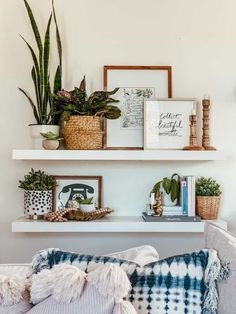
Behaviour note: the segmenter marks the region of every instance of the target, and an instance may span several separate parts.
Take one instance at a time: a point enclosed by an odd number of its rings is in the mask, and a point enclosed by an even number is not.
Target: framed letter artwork
[[[142,150],[144,147],[143,137],[144,121],[144,101],[150,99],[157,97],[164,98],[172,97],[172,77],[171,66],[104,66],[104,90],[111,90],[119,86],[119,91],[115,94],[114,98],[120,100],[116,105],[120,108],[122,113],[120,118],[116,120],[106,120],[104,128],[104,143],[103,148],[109,150]]]
[[[197,102],[196,99],[158,99],[154,100],[145,100],[144,121],[144,137],[145,149],[173,149],[183,149],[189,142],[189,116],[195,112],[196,112],[196,106]]]

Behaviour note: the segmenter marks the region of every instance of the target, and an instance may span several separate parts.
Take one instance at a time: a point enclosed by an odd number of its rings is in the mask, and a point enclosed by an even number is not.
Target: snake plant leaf
[[[166,177],[165,177],[162,182],[162,184],[163,188],[168,195],[170,194],[171,190],[171,180]]]
[[[40,103],[40,92],[38,84],[38,78],[37,76],[35,67],[33,67],[31,72],[31,76],[34,84],[35,89],[35,93],[37,101],[37,107]],[[38,107],[38,111],[37,111],[40,116],[40,111]]]
[[[25,39],[21,34],[20,36],[24,42],[25,42],[29,49],[31,53],[35,68],[36,68],[37,74],[38,76],[39,72],[39,66],[37,58],[35,53],[32,47],[31,46]]]
[[[84,75],[83,79],[80,84],[79,89],[80,91],[85,92],[86,90],[86,79]]]
[[[49,18],[46,32],[45,36],[44,45],[44,53],[43,51],[44,59],[44,82],[45,86],[47,86],[48,76],[49,59],[50,49],[50,29],[52,17],[52,13]]]
[[[61,67],[59,66],[58,65],[54,80],[54,92],[55,94],[62,89],[62,82],[61,77],[62,79]]]
[[[30,97],[23,89],[19,88],[19,89],[27,98],[30,103],[31,107],[32,107],[35,118],[38,124],[40,124],[40,121],[37,110],[36,111],[36,107],[33,101]]]
[[[172,179],[171,182],[171,192],[170,194],[172,202],[173,202],[178,199],[179,195],[180,187],[178,182],[174,179]]]
[[[52,0],[52,6],[53,12],[53,16],[56,27],[56,34],[57,46],[59,58],[59,63],[61,70],[62,73],[62,45],[60,35],[59,29],[57,21],[56,13],[55,11],[54,0]]]
[[[27,0],[24,0],[24,1],[28,14],[31,24],[35,37],[40,54],[44,53],[43,52],[43,47],[41,37],[38,29],[37,24],[36,22],[32,11],[31,8],[28,3]]]

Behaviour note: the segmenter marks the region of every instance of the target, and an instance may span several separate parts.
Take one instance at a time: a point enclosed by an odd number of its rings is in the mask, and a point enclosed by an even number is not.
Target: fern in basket
[[[220,196],[222,192],[221,191],[220,185],[214,180],[212,178],[208,178],[202,177],[198,179],[196,183],[196,195],[199,196]]]

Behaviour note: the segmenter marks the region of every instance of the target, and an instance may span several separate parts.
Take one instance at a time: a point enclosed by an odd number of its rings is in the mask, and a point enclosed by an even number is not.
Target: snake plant
[[[46,32],[44,36],[44,41],[42,41],[42,38],[31,8],[27,0],[23,0],[25,5],[34,35],[37,46],[37,52],[33,49],[31,45],[21,36],[28,48],[32,57],[33,61],[33,66],[31,72],[31,76],[33,81],[35,93],[35,102],[31,97],[26,91],[19,87],[19,89],[27,98],[32,108],[35,119],[37,124],[41,125],[46,124],[54,124],[54,120],[51,114],[54,105],[53,102],[50,81],[49,67],[50,55],[50,51],[51,41],[50,34],[52,19],[54,20],[56,28],[56,35],[57,47],[59,58],[59,64],[57,68],[54,80],[54,86],[53,91],[56,92],[61,90],[62,72],[62,47],[58,25],[54,6],[54,2],[52,0],[52,12],[50,15],[47,25]]]

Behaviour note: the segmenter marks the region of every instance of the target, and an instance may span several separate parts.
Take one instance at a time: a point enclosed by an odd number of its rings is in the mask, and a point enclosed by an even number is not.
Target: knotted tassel
[[[75,300],[80,298],[86,281],[86,274],[82,271],[76,267],[71,265],[65,264],[60,264],[55,266],[49,270],[46,269],[37,274],[33,275],[32,279],[31,296],[31,301],[34,305],[42,301],[47,297],[51,296],[58,302],[69,303]]]
[[[24,291],[26,286],[26,279],[20,276],[16,275],[11,277],[3,275],[0,275],[0,304],[4,306],[8,306],[19,303],[22,300]]]
[[[109,264],[101,265],[93,271],[88,274],[87,279],[92,285],[94,285],[103,296],[109,296],[115,299],[115,303],[120,302],[123,298],[127,296],[128,293],[131,288],[131,285],[128,278],[126,274],[122,268],[113,264],[107,263]]]
[[[113,314],[137,314],[136,310],[135,309],[132,304],[128,301],[124,301],[117,303],[114,308],[113,310]]]

